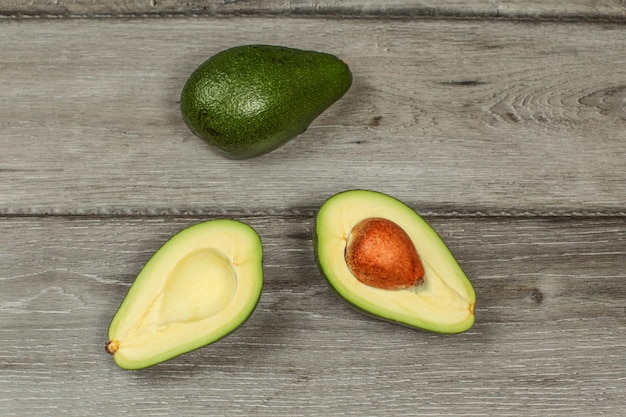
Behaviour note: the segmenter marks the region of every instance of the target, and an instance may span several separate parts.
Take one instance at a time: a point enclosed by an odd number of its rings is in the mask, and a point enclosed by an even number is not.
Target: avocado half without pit
[[[473,286],[443,241],[430,225],[408,206],[393,197],[377,192],[365,190],[352,190],[337,194],[326,201],[320,209],[316,219],[314,235],[314,247],[316,259],[320,270],[334,290],[345,300],[360,311],[378,318],[421,329],[439,333],[461,333],[471,328],[475,321],[474,310],[476,295]]]
[[[258,303],[263,285],[262,246],[259,236],[250,226],[235,220],[221,219],[208,221],[191,226],[175,235],[158,250],[139,273],[110,324],[106,351],[113,355],[116,364],[123,369],[136,369],[148,367],[217,341],[241,326],[252,313]]]

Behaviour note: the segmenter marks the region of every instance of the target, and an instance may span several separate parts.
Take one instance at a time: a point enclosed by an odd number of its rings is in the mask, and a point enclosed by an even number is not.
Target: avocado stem
[[[119,349],[119,342],[115,340],[108,340],[105,347],[106,352],[112,355]]]

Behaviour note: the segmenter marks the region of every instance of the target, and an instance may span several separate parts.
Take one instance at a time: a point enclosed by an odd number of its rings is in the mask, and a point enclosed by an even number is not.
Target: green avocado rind
[[[256,286],[253,297],[246,300],[245,309],[232,321],[218,332],[199,337],[191,343],[183,344],[178,344],[173,343],[171,349],[156,358],[150,358],[143,360],[127,361],[114,354],[114,361],[120,368],[128,370],[137,370],[153,366],[219,341],[241,327],[251,316],[259,303],[264,282],[263,275],[263,246],[259,235],[254,229],[245,223],[230,219],[219,219],[201,222],[185,228],[174,235],[162,245],[146,263],[129,289],[116,313],[109,324],[108,333],[108,339],[113,340],[116,328],[128,311],[133,308],[133,303],[139,293],[145,290],[145,286],[150,286],[149,277],[159,265],[160,254],[167,252],[170,247],[174,246],[180,241],[186,238],[189,233],[202,233],[203,229],[225,226],[233,228],[238,228],[250,238],[254,240],[254,244],[259,262],[256,271]]]
[[[348,65],[335,56],[330,54],[271,45],[243,45],[219,52],[200,65],[189,77],[182,90],[180,105],[183,121],[194,134],[210,144],[227,157],[235,159],[252,158],[272,151],[306,130],[311,122],[348,91],[352,82],[352,75]]]
[[[321,207],[316,216],[312,240],[315,260],[322,275],[333,290],[341,299],[360,312],[368,316],[397,324],[441,334],[457,334],[467,331],[473,326],[475,319],[473,312],[476,296],[475,289],[439,235],[418,213],[401,201],[388,195],[374,191],[366,190],[348,190],[336,194],[328,199]],[[376,300],[364,300],[354,296],[342,283],[339,277],[334,273],[329,260],[324,258],[321,254],[323,245],[327,243],[325,228],[326,226],[325,212],[329,206],[355,195],[373,197],[394,205],[401,210],[412,216],[414,221],[419,224],[423,231],[429,234],[429,239],[432,244],[437,246],[438,250],[445,254],[450,269],[458,275],[463,291],[472,305],[472,314],[465,319],[455,323],[447,323],[443,325],[436,320],[420,317],[400,316],[379,310],[376,304]]]

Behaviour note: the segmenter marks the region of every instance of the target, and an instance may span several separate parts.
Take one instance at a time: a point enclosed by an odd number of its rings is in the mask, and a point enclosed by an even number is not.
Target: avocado
[[[109,326],[106,351],[112,355],[116,364],[123,369],[138,369],[148,367],[217,341],[241,326],[252,313],[258,303],[263,285],[262,246],[259,236],[250,226],[236,220],[221,219],[202,222],[189,227],[176,234],[161,247],[145,265],[132,285]]]
[[[335,56],[326,53],[269,45],[244,45],[221,51],[204,62],[190,75],[182,90],[180,104],[183,121],[194,134],[212,145],[222,154],[233,159],[252,158],[272,151],[306,130],[312,121],[347,92],[352,82],[352,75],[347,65]]]
[[[320,208],[315,221],[314,238],[314,252],[319,269],[333,289],[352,306],[371,316],[416,328],[438,333],[461,333],[471,328],[475,321],[474,310],[476,295],[472,284],[440,237],[430,225],[411,208],[397,199],[382,193],[366,190],[348,190],[332,196]]]

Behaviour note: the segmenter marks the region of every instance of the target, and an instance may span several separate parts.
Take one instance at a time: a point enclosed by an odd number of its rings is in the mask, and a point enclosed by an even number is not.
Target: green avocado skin
[[[225,50],[214,55],[198,67],[189,77],[182,91],[180,104],[183,121],[194,134],[215,147],[225,156],[235,159],[252,158],[272,151],[306,130],[312,121],[347,92],[352,83],[352,75],[348,66],[336,56],[330,54],[270,45],[244,45]]]

